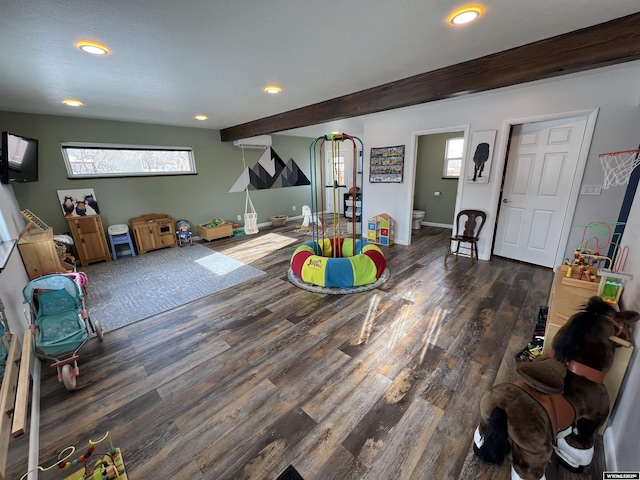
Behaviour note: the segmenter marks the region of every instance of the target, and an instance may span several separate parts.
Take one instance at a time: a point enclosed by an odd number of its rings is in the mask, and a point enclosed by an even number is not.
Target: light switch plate
[[[582,185],[581,190],[581,195],[600,195],[601,193],[601,185]]]

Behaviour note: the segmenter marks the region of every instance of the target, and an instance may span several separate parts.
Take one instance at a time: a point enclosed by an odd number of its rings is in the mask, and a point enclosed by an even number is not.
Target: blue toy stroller
[[[76,377],[80,374],[77,362],[79,350],[91,336],[95,335],[102,342],[104,334],[99,323],[91,321],[84,304],[84,297],[78,281],[78,274],[50,274],[33,280],[27,284],[23,290],[24,302],[30,305],[29,327],[34,333],[36,356],[42,359],[54,360],[52,366],[57,368],[58,380],[64,383],[67,390],[74,390],[76,386]]]
[[[9,331],[6,317],[4,313],[4,305],[0,299],[0,384],[1,384],[5,369],[8,355],[9,351],[9,343],[11,339],[11,335]]]

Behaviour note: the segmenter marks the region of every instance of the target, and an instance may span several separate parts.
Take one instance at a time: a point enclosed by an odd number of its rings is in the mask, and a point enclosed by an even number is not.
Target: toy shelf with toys
[[[368,241],[376,244],[389,246],[394,243],[395,227],[395,220],[389,215],[385,213],[382,213],[368,220],[367,242]]]

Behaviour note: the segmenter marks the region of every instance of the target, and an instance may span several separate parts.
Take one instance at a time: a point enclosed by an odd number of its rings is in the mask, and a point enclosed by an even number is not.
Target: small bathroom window
[[[464,146],[464,137],[459,137],[455,138],[450,138],[446,140],[443,174],[443,178],[459,178],[461,173],[462,157]]]

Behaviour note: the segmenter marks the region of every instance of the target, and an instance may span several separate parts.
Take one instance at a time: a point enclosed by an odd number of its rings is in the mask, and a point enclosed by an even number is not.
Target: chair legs
[[[457,258],[459,255],[460,246],[461,242],[457,240],[450,240],[446,247],[444,260],[446,261],[450,255],[455,255]],[[473,242],[469,242],[470,245],[469,250],[470,265],[473,266],[478,259],[477,243]],[[454,251],[452,246],[453,242],[458,242]]]

